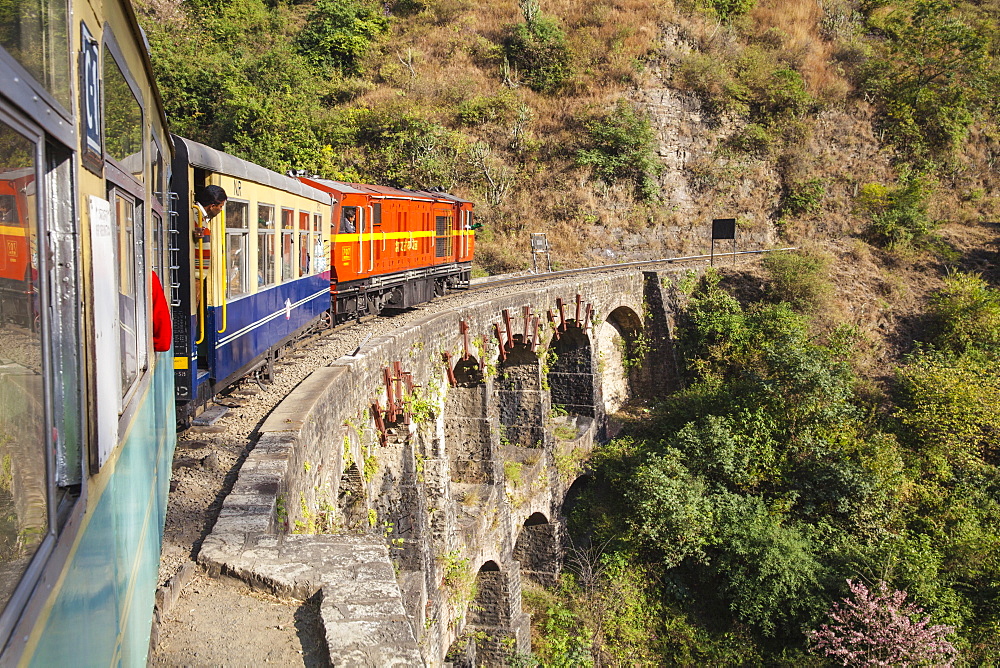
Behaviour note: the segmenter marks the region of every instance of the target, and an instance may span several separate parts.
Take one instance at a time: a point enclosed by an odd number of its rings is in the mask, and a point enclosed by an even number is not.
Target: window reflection
[[[282,209],[282,280],[286,281],[293,278],[293,262],[294,258],[293,243],[293,238],[294,212],[289,209]]]
[[[272,205],[260,204],[258,208],[258,286],[265,286],[273,284],[275,280],[275,210]]]
[[[122,388],[124,396],[138,376],[139,364],[139,312],[136,267],[136,213],[134,200],[117,191],[114,198],[114,211],[117,230],[117,246],[116,251],[118,255],[117,274],[119,289],[119,304]]]
[[[65,0],[6,0],[0,3],[0,45],[14,58],[67,109],[71,109],[69,71],[69,48],[66,4]]]
[[[5,605],[48,529],[43,385],[41,336],[39,318],[37,219],[34,144],[0,122],[0,285],[0,609]]]
[[[248,293],[248,288],[246,281],[248,270],[248,242],[249,238],[248,221],[248,204],[243,202],[236,202],[229,200],[226,205],[226,228],[227,282],[227,293],[229,297],[235,297]]]
[[[105,151],[137,179],[143,180],[143,153],[142,110],[131,90],[124,75],[109,50],[105,47],[103,61],[105,116]]]
[[[299,276],[305,276],[309,271],[309,257],[310,247],[309,243],[310,229],[310,214],[305,212],[299,212]]]

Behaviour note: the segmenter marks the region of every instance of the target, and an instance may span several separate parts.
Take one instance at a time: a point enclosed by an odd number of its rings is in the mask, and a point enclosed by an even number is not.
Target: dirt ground
[[[333,332],[279,360],[274,383],[261,385],[244,380],[218,401],[228,407],[228,413],[211,426],[195,426],[178,434],[160,564],[160,599],[166,598],[158,625],[155,621],[148,666],[208,667],[272,665],[289,666],[321,666],[329,664],[317,602],[283,600],[252,590],[236,579],[211,579],[194,562],[203,539],[210,532],[224,500],[235,482],[243,461],[255,442],[255,431],[272,409],[314,369],[328,364],[353,349],[368,331],[360,327],[346,332]],[[175,596],[162,596],[170,588]]]
[[[212,579],[199,571],[183,590],[161,627],[159,645],[148,661],[148,666],[181,666],[195,668],[225,666],[253,666],[262,665],[315,667],[328,665],[324,636],[319,620],[318,605],[314,602],[284,601],[249,589],[240,582],[228,579]]]

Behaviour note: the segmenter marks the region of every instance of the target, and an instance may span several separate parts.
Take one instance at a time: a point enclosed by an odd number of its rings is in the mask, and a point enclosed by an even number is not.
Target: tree
[[[930,618],[924,615],[921,608],[905,602],[907,595],[904,591],[892,591],[884,581],[879,581],[877,592],[869,590],[863,583],[847,580],[852,595],[835,604],[828,614],[830,621],[808,634],[813,652],[836,659],[846,666],[930,664],[941,666],[951,666],[957,654],[956,648],[945,638],[954,631],[953,627],[942,625],[930,625]]]

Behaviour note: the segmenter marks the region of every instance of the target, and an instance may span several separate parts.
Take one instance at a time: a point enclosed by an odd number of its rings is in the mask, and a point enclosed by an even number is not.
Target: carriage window
[[[299,212],[299,237],[298,242],[299,246],[299,276],[305,276],[309,271],[309,259],[310,246],[309,242],[310,218],[310,214],[306,212]]]
[[[108,155],[117,161],[138,180],[143,179],[143,149],[142,108],[132,92],[124,75],[107,47],[104,48],[104,65],[105,139],[105,149]]]
[[[247,277],[249,267],[248,256],[249,232],[248,225],[248,204],[244,202],[238,202],[229,199],[226,204],[226,247],[227,269],[227,296],[231,298],[248,293]]]
[[[7,604],[20,578],[49,529],[46,466],[46,439],[42,366],[42,341],[39,318],[37,205],[35,175],[35,145],[0,121],[0,238],[2,242],[0,265],[0,611]]]
[[[290,280],[293,276],[293,264],[294,256],[293,245],[294,223],[294,211],[287,209],[282,209],[282,245],[281,249],[282,265],[282,280]]]
[[[155,210],[152,214],[152,226],[151,249],[152,270],[160,277],[161,281],[165,280],[163,252],[164,254],[163,243],[165,236],[161,216]]]
[[[313,273],[318,273],[323,271],[328,267],[329,263],[323,241],[322,232],[322,218],[321,214],[313,213],[313,224],[312,269]]]
[[[275,283],[275,209],[273,205],[261,204],[258,207],[258,286],[265,286]]]
[[[123,398],[129,393],[146,361],[145,330],[146,279],[144,273],[143,230],[141,216],[141,204],[119,190],[112,188],[111,198],[117,234],[116,253],[116,274],[119,296],[120,343],[122,391]]]
[[[67,13],[67,3],[63,0],[12,0],[0,6],[0,45],[12,56],[67,109],[71,109],[70,86],[70,72]]]

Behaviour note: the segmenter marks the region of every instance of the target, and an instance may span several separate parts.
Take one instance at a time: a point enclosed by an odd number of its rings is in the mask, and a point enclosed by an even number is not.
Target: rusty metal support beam
[[[372,413],[375,424],[375,427],[379,435],[380,443],[383,447],[387,446],[387,432],[384,420],[382,414],[382,409],[378,400],[376,399],[372,404]]]
[[[469,324],[464,320],[459,321],[459,327],[460,333],[463,339],[463,361],[467,361],[469,359],[470,355]]]
[[[495,336],[498,342],[499,346],[499,355],[502,363],[506,358],[506,353],[502,336],[501,331],[498,324],[494,323],[493,327]]]
[[[578,292],[575,296],[575,303],[576,307],[575,314],[575,324],[579,327],[581,323],[581,318],[582,296]]]
[[[537,315],[533,317],[532,336],[530,346],[531,352],[535,353],[540,342],[541,335],[540,330],[540,319]]]
[[[504,309],[502,313],[504,324],[507,340],[506,345],[509,349],[513,349],[514,344],[513,339],[512,325],[510,313],[508,309]]]
[[[446,373],[450,386],[455,387],[458,385],[456,375],[455,377],[452,361],[451,353],[447,351],[443,353],[443,359],[446,365]]]
[[[565,332],[566,326],[566,321],[564,305],[562,298],[557,298],[556,302],[559,313],[559,317],[560,323],[558,329]]]

